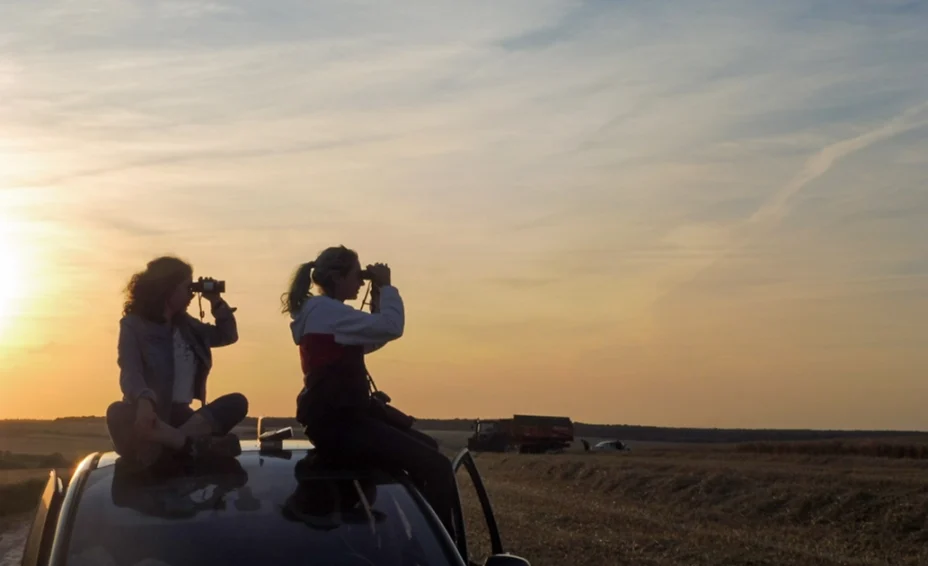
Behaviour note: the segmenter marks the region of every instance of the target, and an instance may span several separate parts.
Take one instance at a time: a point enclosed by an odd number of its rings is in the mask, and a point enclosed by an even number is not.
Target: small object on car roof
[[[287,426],[283,428],[272,431],[269,431],[259,435],[259,441],[263,442],[267,441],[278,440],[282,441],[283,440],[292,438],[293,434],[292,427]]]
[[[293,438],[292,427],[286,427],[272,431],[269,431],[259,435],[258,440],[261,453],[275,452],[283,450],[283,440]]]
[[[285,427],[274,430],[263,432],[263,425],[264,417],[262,416],[257,419],[256,430],[259,447],[261,451],[269,451],[281,450],[283,441],[284,440],[293,438],[293,432],[292,427]]]

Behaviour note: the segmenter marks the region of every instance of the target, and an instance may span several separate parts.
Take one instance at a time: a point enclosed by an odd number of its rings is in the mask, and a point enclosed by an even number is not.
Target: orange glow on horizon
[[[26,261],[13,222],[4,216],[0,216],[0,343],[4,340],[6,333],[12,329],[14,321],[21,309],[21,303],[24,299],[25,287]]]

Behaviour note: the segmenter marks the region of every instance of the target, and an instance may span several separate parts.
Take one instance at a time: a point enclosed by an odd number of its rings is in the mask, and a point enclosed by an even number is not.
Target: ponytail
[[[312,281],[312,271],[317,263],[314,261],[310,261],[299,266],[293,276],[290,283],[289,291],[284,293],[281,298],[283,313],[297,313],[307,299],[313,295],[310,292]]]
[[[339,274],[343,276],[348,273],[358,260],[358,256],[356,252],[344,246],[335,246],[324,249],[315,260],[300,265],[293,275],[288,292],[282,294],[281,299],[283,313],[295,314],[299,311],[308,298],[312,296],[310,289],[313,283],[320,287],[324,295],[333,296],[335,291],[334,286],[335,277]]]

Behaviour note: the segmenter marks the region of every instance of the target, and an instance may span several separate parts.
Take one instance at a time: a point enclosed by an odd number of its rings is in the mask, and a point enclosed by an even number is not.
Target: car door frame
[[[51,546],[65,494],[65,483],[55,469],[51,469],[36,508],[33,514],[31,524],[25,540],[21,562],[22,566],[45,566],[49,564],[51,557]]]
[[[462,465],[470,476],[476,490],[483,512],[490,538],[491,548],[491,555],[504,554],[504,550],[500,533],[490,499],[472,453],[468,448],[463,448],[452,461],[452,468],[456,478]],[[470,558],[468,553],[462,505],[456,506],[456,515],[455,520],[458,525],[458,546],[464,560],[470,565]]]

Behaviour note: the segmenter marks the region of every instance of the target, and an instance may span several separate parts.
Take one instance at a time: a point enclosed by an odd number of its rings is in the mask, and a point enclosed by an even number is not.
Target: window
[[[309,473],[296,480],[293,461],[249,456],[253,461],[248,466],[216,473],[181,476],[142,484],[119,476],[121,471],[112,467],[92,472],[77,513],[69,547],[68,566],[130,566],[142,563],[175,566],[210,565],[269,565],[416,566],[451,564],[433,529],[404,486],[374,473]]]

